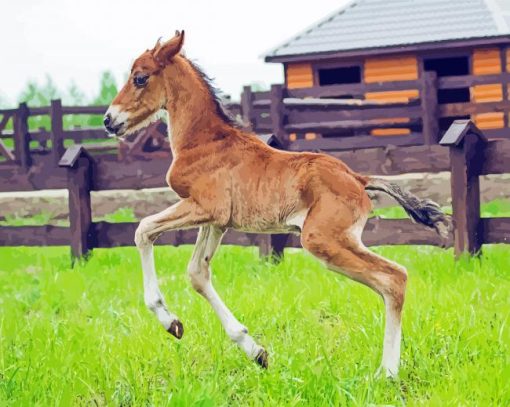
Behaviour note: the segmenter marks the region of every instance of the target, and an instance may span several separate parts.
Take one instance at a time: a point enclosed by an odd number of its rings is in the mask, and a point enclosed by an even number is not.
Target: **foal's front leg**
[[[267,353],[261,346],[257,344],[249,334],[247,329],[237,320],[221,299],[212,285],[211,278],[210,262],[221,241],[224,231],[217,227],[209,225],[200,228],[195,249],[188,267],[188,271],[191,282],[196,291],[202,295],[211,305],[218,316],[225,330],[230,338],[247,354],[249,358],[253,359],[261,366],[267,368]]]
[[[205,212],[193,201],[189,200],[183,200],[163,211],[145,218],[140,223],[135,234],[135,243],[140,253],[143,272],[144,294],[145,303],[150,310],[154,312],[160,322],[167,331],[179,339],[183,336],[183,327],[177,316],[169,311],[159,288],[155,268],[153,250],[153,245],[158,236],[165,231],[183,229],[199,226],[208,222],[209,218]]]

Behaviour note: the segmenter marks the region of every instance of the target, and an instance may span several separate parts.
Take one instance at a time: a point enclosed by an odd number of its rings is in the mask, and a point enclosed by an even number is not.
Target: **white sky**
[[[133,60],[146,49],[152,47],[158,37],[170,38],[177,28],[186,30],[185,52],[187,56],[197,61],[209,76],[215,78],[215,84],[234,99],[238,99],[243,85],[255,82],[278,83],[283,81],[283,65],[264,63],[261,54],[279,44],[345,4],[347,0],[326,0],[300,1],[293,0],[217,1],[134,0],[2,0],[2,22],[0,26],[0,99],[14,104],[29,79],[44,83],[47,74],[53,78],[60,90],[66,91],[73,79],[89,98],[97,92],[101,71],[110,70],[115,74],[118,86],[122,84]]]

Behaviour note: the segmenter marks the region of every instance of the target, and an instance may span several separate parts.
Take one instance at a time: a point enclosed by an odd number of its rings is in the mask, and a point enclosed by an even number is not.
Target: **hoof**
[[[171,324],[167,331],[178,339],[181,339],[183,335],[184,331],[182,323],[178,320],[174,320]]]
[[[257,355],[255,359],[256,363],[262,367],[262,368],[267,369],[268,367],[268,352],[263,349],[261,349]]]

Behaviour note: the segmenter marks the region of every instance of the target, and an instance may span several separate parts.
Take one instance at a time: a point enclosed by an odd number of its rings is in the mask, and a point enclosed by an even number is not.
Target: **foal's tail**
[[[365,190],[375,190],[384,192],[392,197],[404,208],[407,213],[415,222],[420,223],[428,227],[435,229],[438,234],[444,238],[448,236],[451,226],[450,218],[442,212],[438,204],[429,199],[420,199],[411,193],[403,190],[396,184],[381,179],[373,178],[369,178],[365,186]]]

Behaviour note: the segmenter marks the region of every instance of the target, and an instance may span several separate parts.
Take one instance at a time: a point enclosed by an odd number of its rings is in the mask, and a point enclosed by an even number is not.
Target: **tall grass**
[[[300,250],[288,250],[283,263],[273,264],[258,260],[256,248],[222,247],[213,261],[214,283],[227,304],[270,353],[270,367],[266,372],[246,358],[228,339],[209,305],[193,291],[185,276],[186,264],[191,254],[191,247],[157,247],[155,252],[161,287],[169,306],[182,320],[186,332],[180,342],[167,334],[143,304],[142,277],[137,253],[134,248],[95,250],[90,261],[70,269],[68,248],[0,248],[0,405],[134,405],[214,406],[219,405],[356,405],[499,406],[510,405],[510,327],[510,270],[508,246],[485,246],[482,258],[454,262],[452,252],[429,247],[381,247],[378,252],[406,266],[410,275],[404,317],[402,368],[399,380],[376,379],[373,375],[380,361],[384,319],[382,301],[367,288],[329,271]]]

